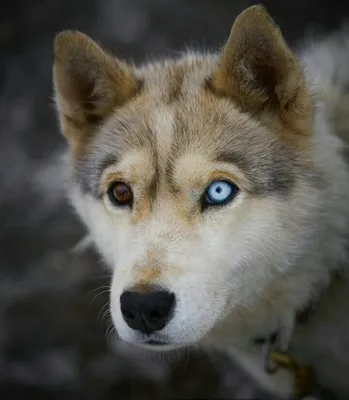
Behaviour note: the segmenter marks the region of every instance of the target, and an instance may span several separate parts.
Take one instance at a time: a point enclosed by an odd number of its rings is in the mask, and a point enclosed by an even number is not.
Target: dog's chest
[[[314,311],[305,322],[296,326],[289,349],[289,355],[302,366],[309,366],[314,374],[316,386],[311,387],[314,392],[325,389],[336,394],[337,398],[349,399],[349,316],[349,282],[344,278],[332,285],[316,306]],[[265,359],[263,354],[262,347],[251,346],[242,350],[234,348],[229,348],[228,353],[266,390],[282,398],[289,399],[294,392],[295,386],[294,375],[286,368],[278,368],[276,373],[270,374],[265,371],[264,364]]]
[[[314,314],[304,326],[300,326],[295,330],[291,346],[291,352],[298,361],[304,364],[309,364],[313,370],[318,383],[335,391],[342,398],[349,398],[349,383],[348,379],[349,373],[349,285],[347,280],[343,280],[331,288],[318,306]]]

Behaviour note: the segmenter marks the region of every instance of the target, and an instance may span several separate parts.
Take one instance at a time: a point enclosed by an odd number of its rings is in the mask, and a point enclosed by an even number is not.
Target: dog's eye
[[[206,208],[210,206],[218,206],[226,204],[230,202],[237,194],[239,190],[237,186],[231,182],[225,181],[213,181],[206,189],[203,198],[203,208]]]
[[[133,198],[133,194],[131,189],[129,186],[122,182],[113,182],[115,183],[111,184],[108,190],[108,196],[110,200],[114,205],[121,206],[132,205]]]

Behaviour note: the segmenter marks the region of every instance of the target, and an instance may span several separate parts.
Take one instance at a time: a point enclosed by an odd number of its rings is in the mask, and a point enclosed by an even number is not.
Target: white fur
[[[332,103],[324,97],[319,101],[313,126],[314,153],[310,155],[320,172],[325,185],[321,190],[312,188],[307,182],[300,179],[290,199],[251,199],[245,202],[243,195],[228,209],[212,217],[208,216],[194,228],[185,227],[181,222],[176,206],[164,193],[164,200],[146,221],[136,225],[130,225],[128,211],[107,212],[108,206],[82,193],[76,186],[70,192],[72,202],[87,227],[99,250],[115,272],[112,284],[111,309],[114,322],[121,338],[132,343],[142,343],[145,339],[141,334],[131,330],[123,320],[120,310],[119,297],[124,290],[136,283],[137,271],[147,266],[149,250],[155,254],[153,262],[162,264],[162,270],[159,283],[176,294],[177,305],[174,317],[162,331],[153,335],[153,339],[169,341],[180,346],[195,343],[217,347],[229,352],[267,388],[282,396],[288,396],[293,387],[288,374],[268,376],[261,369],[262,356],[259,348],[250,345],[252,339],[282,327],[291,337],[295,354],[314,366],[320,380],[332,389],[337,389],[342,398],[349,398],[349,386],[347,379],[349,361],[348,282],[333,294],[323,294],[314,318],[306,329],[293,331],[294,312],[327,287],[331,279],[331,273],[339,268],[348,269],[347,251],[349,228],[349,175],[347,166],[339,154],[344,145],[336,136],[328,119]],[[310,80],[324,83],[325,94],[332,88],[331,75],[335,66],[331,61],[323,70],[313,67],[312,56],[316,58],[316,65],[327,61],[331,52],[326,42],[313,53],[303,52]],[[159,134],[171,130],[172,119],[169,109],[155,114],[153,129]],[[272,285],[282,292],[277,301],[263,300],[263,294]],[[349,73],[341,71],[345,82],[349,83]],[[349,59],[348,55],[342,67],[348,71]],[[226,217],[234,214],[234,222]],[[319,79],[313,73],[324,74]],[[232,223],[239,229],[231,229]],[[336,59],[340,54],[331,54]]]

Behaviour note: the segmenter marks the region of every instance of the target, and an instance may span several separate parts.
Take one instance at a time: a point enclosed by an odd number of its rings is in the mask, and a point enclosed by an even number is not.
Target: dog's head
[[[217,55],[188,54],[180,59],[154,63],[137,68],[113,58],[90,39],[78,32],[65,32],[58,35],[55,44],[54,82],[61,129],[69,143],[72,169],[71,200],[88,228],[99,250],[114,271],[111,290],[111,312],[118,334],[128,342],[178,345],[227,339],[239,341],[274,326],[285,306],[299,300],[306,288],[293,285],[286,278],[297,263],[313,233],[308,218],[310,208],[316,206],[317,195],[311,145],[312,115],[310,98],[301,67],[263,7],[256,6],[248,9],[236,19],[227,43]]]

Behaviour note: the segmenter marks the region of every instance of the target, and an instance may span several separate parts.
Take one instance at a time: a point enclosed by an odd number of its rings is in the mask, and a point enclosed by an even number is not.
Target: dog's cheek
[[[130,236],[132,233],[130,227],[129,218],[126,212],[122,212],[113,214],[105,205],[103,201],[96,199],[89,195],[83,193],[77,186],[70,193],[70,201],[80,219],[86,227],[96,248],[111,269],[115,269],[118,265],[122,264],[122,259],[127,248]]]
[[[107,212],[104,208],[99,205],[93,212],[92,224],[90,226],[90,230],[92,234],[99,251],[111,268],[115,269],[122,263],[122,259],[126,250],[128,239],[130,235],[129,230],[123,220],[123,218],[118,218],[118,220]]]

